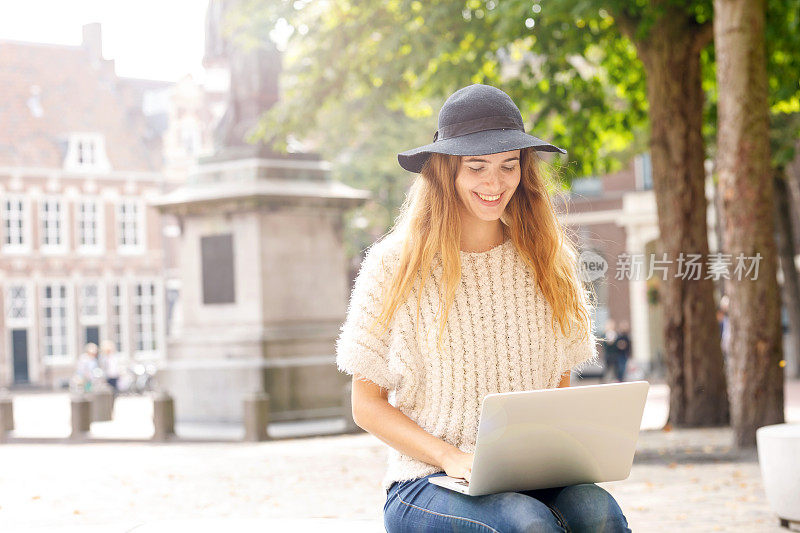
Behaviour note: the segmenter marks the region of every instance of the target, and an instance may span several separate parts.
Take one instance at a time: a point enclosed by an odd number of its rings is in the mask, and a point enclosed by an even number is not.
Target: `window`
[[[96,162],[96,141],[93,139],[82,139],[77,141],[77,157],[78,163],[82,166],[93,166]]]
[[[3,218],[4,238],[3,242],[5,251],[21,250],[27,248],[28,244],[28,239],[26,235],[26,229],[27,207],[25,199],[21,196],[7,195],[3,202]]]
[[[5,290],[6,302],[6,325],[9,327],[20,327],[29,325],[30,315],[30,309],[29,288],[24,284],[11,284],[6,286]]]
[[[82,251],[98,251],[102,248],[101,227],[100,221],[101,213],[101,205],[97,200],[90,199],[78,201],[76,215],[78,249]]]
[[[42,317],[43,337],[42,342],[45,359],[63,358],[69,355],[68,349],[67,286],[62,283],[53,283],[42,286]]]
[[[67,247],[64,238],[63,230],[64,224],[64,210],[62,202],[59,198],[50,197],[42,199],[40,207],[41,229],[41,243],[44,251],[63,250]]]
[[[634,157],[635,164],[634,167],[636,184],[637,190],[651,190],[653,186],[652,179],[652,170],[650,154],[649,152],[645,152]]]
[[[98,133],[85,132],[83,133],[71,133],[67,142],[67,149],[64,161],[64,169],[68,171],[77,171],[81,172],[90,171],[110,171],[111,167],[106,154],[105,145],[105,139],[103,135]]]
[[[95,323],[99,322],[101,316],[101,312],[99,288],[99,284],[95,283],[88,283],[80,286],[80,315],[82,323]]]
[[[143,231],[142,210],[139,201],[135,200],[123,200],[117,206],[117,237],[118,247],[120,251],[143,251]]]
[[[149,282],[141,282],[134,285],[133,307],[134,317],[134,345],[136,351],[152,351],[156,349],[156,288],[155,283]]]
[[[125,295],[124,286],[120,283],[112,283],[110,289],[110,329],[111,339],[114,343],[118,352],[123,352],[123,343],[124,333],[123,326],[125,322]]]

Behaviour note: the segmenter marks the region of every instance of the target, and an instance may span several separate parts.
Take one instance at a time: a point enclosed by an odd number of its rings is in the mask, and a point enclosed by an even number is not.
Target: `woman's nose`
[[[486,180],[487,185],[494,185],[499,184],[502,180],[502,175],[500,169],[496,168],[493,168],[489,170],[487,177],[487,182]]]

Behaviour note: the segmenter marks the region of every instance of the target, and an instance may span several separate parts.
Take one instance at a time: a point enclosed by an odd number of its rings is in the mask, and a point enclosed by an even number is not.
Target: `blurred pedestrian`
[[[102,376],[102,370],[99,365],[98,358],[98,346],[94,343],[89,342],[85,345],[83,353],[78,357],[76,366],[75,375],[78,385],[85,392],[89,392],[92,388],[92,382],[97,378]]]
[[[100,349],[100,358],[99,363],[105,375],[107,383],[111,386],[114,393],[118,392],[118,382],[120,375],[120,366],[119,355],[114,342],[106,339],[101,342]]]
[[[619,351],[618,350],[616,342],[618,337],[618,333],[616,327],[616,323],[612,318],[605,321],[605,334],[601,342],[604,356],[605,368],[603,374],[603,380],[605,380],[606,375],[610,373],[612,377],[616,375],[616,370]]]
[[[617,352],[615,369],[616,379],[620,382],[625,381],[626,368],[631,355],[631,347],[629,325],[628,320],[622,320],[620,323],[618,335],[615,343]]]

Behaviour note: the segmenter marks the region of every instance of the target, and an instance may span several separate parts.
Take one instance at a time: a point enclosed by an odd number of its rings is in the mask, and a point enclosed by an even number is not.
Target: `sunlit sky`
[[[72,45],[80,45],[82,37],[82,24],[99,21],[102,30],[103,52],[104,59],[114,59],[116,71],[119,76],[175,81],[187,73],[201,80],[203,72],[201,63],[203,54],[206,0],[0,0],[0,39],[6,39]]]

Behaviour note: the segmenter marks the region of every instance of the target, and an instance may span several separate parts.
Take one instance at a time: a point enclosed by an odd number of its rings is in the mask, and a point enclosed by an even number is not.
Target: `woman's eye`
[[[471,171],[475,172],[479,172],[483,170],[484,168],[485,167],[474,168],[472,167],[468,167]],[[513,167],[501,167],[503,170],[508,172],[513,171],[515,167],[511,166]]]

